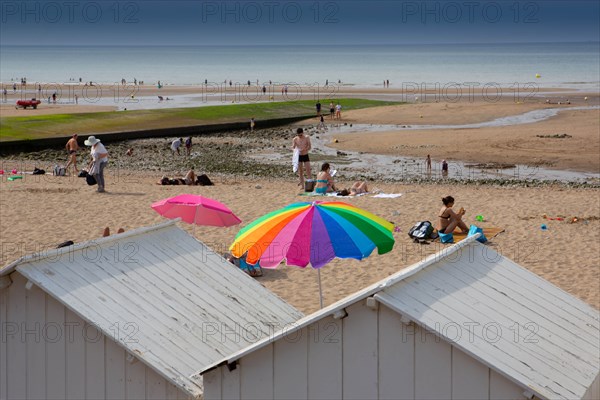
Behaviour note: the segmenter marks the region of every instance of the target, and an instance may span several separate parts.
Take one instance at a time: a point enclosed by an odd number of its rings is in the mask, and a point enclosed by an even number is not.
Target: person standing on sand
[[[78,173],[76,156],[79,149],[77,140],[78,136],[77,134],[73,134],[71,138],[67,143],[65,147],[68,153],[68,162],[65,168],[67,172],[69,168],[72,164],[73,166],[75,176]]]
[[[330,102],[330,119],[332,119],[333,121],[335,114],[335,107],[333,102]]]
[[[176,138],[171,144],[171,150],[173,151],[173,155],[178,154],[176,155],[180,155],[180,153],[179,149],[183,142],[183,139],[181,138]]]
[[[97,182],[98,187],[97,190],[100,193],[105,192],[104,170],[108,162],[108,153],[106,149],[99,139],[95,138],[95,136],[91,136],[83,143],[87,146],[91,146],[91,152],[90,152],[92,159],[88,166],[89,174],[94,176]]]
[[[336,113],[335,115],[336,119],[341,120],[341,112],[342,106],[338,103],[336,106]]]
[[[431,173],[432,166],[431,159],[430,155],[428,153],[426,160],[426,170],[428,174]]]
[[[250,128],[251,132],[254,131],[255,123],[255,119],[253,118],[251,118],[250,123]]]
[[[190,156],[192,147],[192,137],[190,136],[188,137],[187,137],[185,141],[186,155],[189,156]]]
[[[292,142],[292,150],[299,149],[299,165],[298,169],[299,179],[299,186],[304,188],[304,184],[305,178],[304,174],[306,173],[306,179],[311,179],[311,170],[309,157],[308,152],[312,149],[310,138],[307,136],[305,136],[302,128],[298,128],[295,136]]]
[[[317,117],[320,117],[321,115],[321,110],[322,106],[319,100],[318,100],[316,104],[316,107]]]

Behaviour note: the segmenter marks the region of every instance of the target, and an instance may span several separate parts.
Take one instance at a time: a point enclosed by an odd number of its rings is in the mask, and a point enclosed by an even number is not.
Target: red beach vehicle
[[[30,100],[18,100],[16,103],[16,108],[22,107],[23,109],[27,109],[28,107],[32,107],[33,109],[37,109],[37,106],[42,102],[39,100],[35,100],[37,99],[33,98]]]

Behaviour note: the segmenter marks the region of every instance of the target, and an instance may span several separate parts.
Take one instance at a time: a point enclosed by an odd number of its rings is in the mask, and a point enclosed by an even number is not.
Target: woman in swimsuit
[[[356,181],[350,189],[350,196],[354,196],[362,194],[368,193],[368,189],[367,182],[365,181]]]
[[[452,209],[454,202],[454,198],[451,196],[447,196],[441,199],[444,205],[440,211],[439,216],[439,224],[438,228],[439,232],[444,233],[452,233],[456,227],[459,227],[463,233],[468,232],[468,228],[462,220],[462,216],[466,213],[463,207],[456,214]]]
[[[324,194],[328,192],[336,191],[333,180],[329,172],[330,170],[330,163],[323,163],[320,171],[317,176],[317,182],[315,186],[314,192],[318,194]]]

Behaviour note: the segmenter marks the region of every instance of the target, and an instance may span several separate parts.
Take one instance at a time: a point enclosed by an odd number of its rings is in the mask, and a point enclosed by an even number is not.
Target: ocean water
[[[150,85],[160,81],[167,85],[196,85],[205,81],[221,84],[226,80],[243,83],[259,81],[261,85],[266,82],[324,86],[326,81],[359,87],[381,87],[384,79],[389,80],[392,88],[415,85],[450,87],[454,84],[496,84],[504,87],[534,83],[540,87],[572,87],[584,89],[600,89],[600,44],[596,42],[583,43],[474,44],[441,45],[329,46],[171,46],[0,46],[0,81],[5,85],[24,76],[31,83],[67,83],[78,79],[104,84],[118,83],[123,77],[129,82],[136,78]]]

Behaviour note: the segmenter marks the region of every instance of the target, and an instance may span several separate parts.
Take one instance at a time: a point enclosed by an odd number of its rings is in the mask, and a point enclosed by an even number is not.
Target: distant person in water
[[[442,161],[442,176],[448,176],[448,171],[449,169],[447,161],[445,159],[443,160]]]

